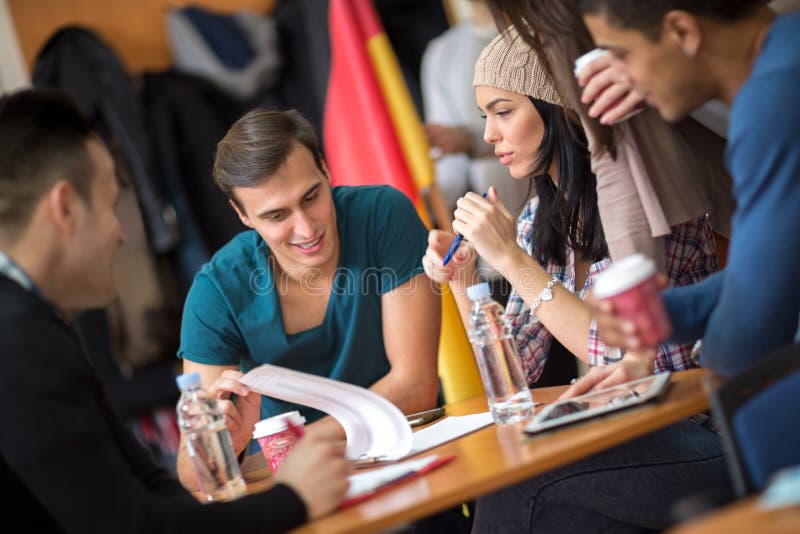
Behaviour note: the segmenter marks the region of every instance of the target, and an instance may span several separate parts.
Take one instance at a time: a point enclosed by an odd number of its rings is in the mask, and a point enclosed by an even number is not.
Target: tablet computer
[[[585,420],[615,411],[639,405],[643,403],[657,399],[665,393],[669,385],[670,373],[665,372],[614,386],[606,389],[594,391],[563,401],[556,402],[546,406],[525,425],[525,433],[533,434]]]

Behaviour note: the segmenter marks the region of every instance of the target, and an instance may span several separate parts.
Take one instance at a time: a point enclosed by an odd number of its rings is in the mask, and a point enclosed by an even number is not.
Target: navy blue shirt
[[[748,79],[739,91],[731,108],[726,164],[732,176],[737,207],[734,217],[727,266],[725,270],[696,285],[667,290],[663,294],[678,339],[703,338],[702,364],[721,375],[731,376],[741,372],[771,350],[791,342],[797,333],[800,310],[800,213],[800,13],[780,16],[774,21]]]

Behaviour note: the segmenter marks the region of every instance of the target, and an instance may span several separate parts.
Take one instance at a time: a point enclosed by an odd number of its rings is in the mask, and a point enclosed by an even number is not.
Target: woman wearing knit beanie
[[[603,365],[621,360],[620,350],[604,345],[597,337],[589,306],[583,300],[597,275],[611,265],[597,207],[596,180],[591,168],[583,130],[570,119],[560,96],[538,58],[513,29],[508,29],[485,48],[476,64],[474,82],[477,104],[486,119],[484,137],[515,180],[529,179],[534,197],[528,201],[517,222],[516,233],[513,218],[491,188],[486,199],[472,192],[458,200],[453,228],[466,238],[446,267],[442,259],[455,236],[451,231],[432,231],[423,264],[430,278],[450,284],[463,315],[470,310],[465,288],[478,281],[479,274],[475,264],[476,253],[510,282],[513,288],[506,311],[513,324],[523,366],[530,384],[536,382],[544,367],[554,337],[575,356],[592,365]],[[692,345],[663,345],[655,356],[626,353],[620,373],[631,379],[657,371],[683,369],[692,365],[688,358]],[[674,256],[685,255],[698,259],[696,263],[714,271],[716,266],[714,254],[689,234],[676,236]]]
[[[697,365],[688,358],[690,346],[661,345],[656,355],[625,353],[599,342],[589,306],[583,300],[598,274],[611,264],[597,209],[596,181],[591,169],[583,130],[571,118],[540,60],[513,29],[508,29],[486,47],[476,63],[474,82],[477,104],[486,120],[484,138],[515,180],[529,179],[536,196],[528,201],[516,223],[491,187],[486,198],[472,192],[458,200],[453,229],[465,238],[447,266],[442,261],[456,234],[438,229],[431,232],[423,266],[430,279],[449,283],[464,319],[470,307],[465,288],[479,281],[476,254],[509,280],[513,289],[506,308],[529,384],[535,383],[542,371],[555,336],[575,356],[597,367],[619,361],[610,380],[634,379],[656,371],[677,370]],[[604,496],[573,491],[583,483],[578,475],[565,492],[549,480],[550,473],[480,499],[475,522],[477,531],[520,532],[537,525],[537,532],[592,532],[616,521],[626,524],[626,517],[615,516],[618,506],[605,507]],[[726,475],[716,436],[688,420],[677,433],[695,446],[691,455],[674,458],[670,441],[646,444],[640,458],[654,462],[680,478],[701,473],[696,480],[714,481]],[[672,236],[676,264],[681,256],[689,256],[709,272],[716,269],[716,256],[706,243],[688,231]],[[592,457],[584,472],[603,469],[607,489],[645,495],[635,483],[628,487],[622,463],[613,455]],[[576,527],[548,520],[553,509],[540,516],[543,503],[536,496],[550,496]],[[649,510],[663,511],[665,504],[647,502],[641,522],[647,527]],[[674,469],[672,463],[694,462],[692,474]],[[587,496],[590,510],[580,515],[577,509],[586,505],[577,498]],[[556,512],[551,518],[564,518]]]

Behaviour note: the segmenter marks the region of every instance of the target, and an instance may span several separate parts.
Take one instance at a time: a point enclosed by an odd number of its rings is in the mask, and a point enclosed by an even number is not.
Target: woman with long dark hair
[[[506,308],[529,383],[535,382],[545,364],[554,336],[574,355],[598,367],[617,362],[615,368],[633,376],[697,366],[689,357],[689,345],[661,345],[656,356],[626,352],[603,345],[597,338],[589,307],[583,300],[597,275],[611,264],[598,212],[596,184],[582,130],[571,118],[562,99],[536,54],[511,30],[488,45],[477,62],[474,82],[477,103],[486,120],[484,137],[514,179],[529,179],[535,197],[528,201],[514,228],[514,220],[490,188],[486,199],[472,192],[459,199],[453,229],[466,237],[449,264],[443,266],[443,257],[456,236],[452,231],[432,230],[423,263],[427,276],[450,285],[463,316],[470,310],[465,288],[479,281],[476,254],[508,279],[513,289]],[[473,532],[600,532],[609,527],[620,532],[638,532],[645,528],[660,529],[666,527],[671,504],[679,494],[727,487],[728,479],[718,437],[693,421],[685,421],[638,440],[478,499]],[[681,225],[667,239],[668,270],[677,284],[700,280],[717,267],[710,227],[704,218]],[[677,265],[690,265],[683,277],[674,275]]]
[[[488,45],[476,64],[474,83],[477,103],[486,120],[484,137],[515,180],[529,180],[534,197],[527,202],[516,224],[491,188],[486,198],[471,192],[458,201],[453,228],[466,238],[449,265],[443,266],[443,257],[456,235],[446,231],[432,231],[423,264],[431,279],[449,282],[464,318],[470,307],[465,288],[479,280],[475,252],[509,281],[513,289],[507,308],[528,382],[532,384],[540,377],[554,337],[574,355],[592,365],[604,365],[622,360],[621,352],[600,342],[591,319],[591,309],[583,300],[598,274],[611,264],[597,205],[596,181],[582,128],[568,115],[561,97],[535,53],[511,29]],[[669,239],[670,268],[682,258],[692,258],[693,267],[681,282],[698,281],[717,269],[710,228],[703,219],[684,225]],[[695,366],[689,359],[691,345],[661,345],[657,355],[628,354],[624,361],[628,374],[639,376],[657,371],[676,370]]]
[[[598,204],[611,257],[615,261],[636,251],[653,257],[663,271],[670,257],[665,254],[664,240],[678,225],[706,216],[719,234],[725,237],[730,236],[730,220],[734,207],[730,180],[723,163],[724,140],[690,118],[675,124],[668,124],[651,108],[631,119],[612,124],[637,103],[641,104],[645,97],[635,90],[630,79],[608,54],[590,62],[580,75],[581,87],[573,72],[573,63],[578,57],[594,48],[593,40],[582,18],[575,0],[486,0],[499,28],[514,25],[524,42],[532,48],[541,60],[543,69],[550,74],[567,106],[578,115],[589,140],[593,167],[598,180]]]

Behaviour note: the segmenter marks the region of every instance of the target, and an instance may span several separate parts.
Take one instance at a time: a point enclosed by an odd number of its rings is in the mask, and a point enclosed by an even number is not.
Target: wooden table
[[[665,398],[659,402],[623,411],[581,424],[529,438],[521,432],[521,425],[491,426],[426,452],[425,454],[456,455],[456,459],[422,478],[410,481],[360,504],[309,523],[293,532],[327,534],[373,532],[413,521],[458,505],[463,502],[583,458],[682,420],[708,408],[708,401],[703,386],[704,370],[697,369],[673,374],[671,386]],[[448,415],[464,415],[487,411],[486,399],[481,397],[446,406]],[[534,389],[534,400],[548,402],[554,401],[567,386]],[[256,491],[268,486],[269,482],[262,480],[251,484],[251,488]],[[269,472],[264,468],[246,477],[262,475]]]
[[[765,510],[758,506],[758,497],[749,497],[722,508],[698,519],[681,525],[674,529],[669,531],[669,534],[714,534],[718,533],[733,534],[797,534],[800,530],[800,506],[796,506]]]

